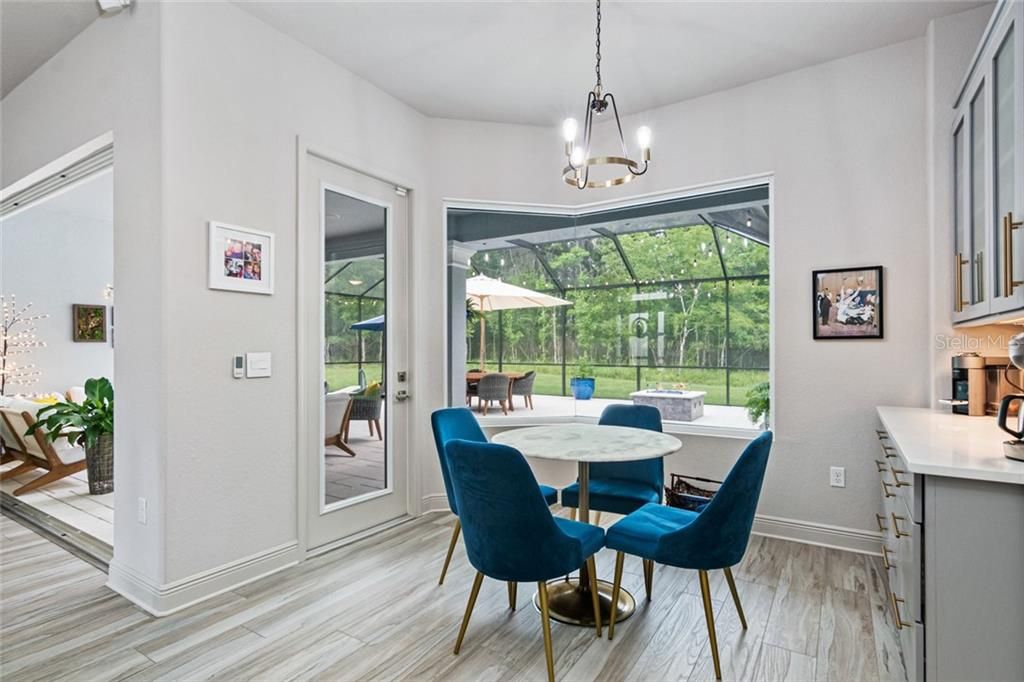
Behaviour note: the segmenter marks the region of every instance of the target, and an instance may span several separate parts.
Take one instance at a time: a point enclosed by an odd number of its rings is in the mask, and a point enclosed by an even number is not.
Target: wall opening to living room
[[[78,544],[101,563],[110,559],[114,534],[112,433],[94,443],[87,458],[85,444],[69,437],[49,438],[56,428],[30,429],[35,422],[71,424],[74,416],[54,417],[59,407],[83,403],[102,386],[102,379],[114,383],[114,251],[113,150],[109,141],[103,141],[66,165],[48,169],[32,182],[15,184],[4,192],[0,206],[0,291],[3,295],[4,328],[0,376],[0,439],[3,447],[2,506]],[[113,406],[109,400],[106,413],[112,424]]]
[[[447,204],[450,404],[471,404],[487,423],[571,417],[596,418],[607,403],[622,401],[648,402],[661,408],[664,420],[697,426],[756,430],[765,418],[746,407],[768,400],[770,363],[769,271],[770,261],[770,189],[768,184],[582,208],[523,207],[461,202]],[[506,285],[528,290],[517,294]]]

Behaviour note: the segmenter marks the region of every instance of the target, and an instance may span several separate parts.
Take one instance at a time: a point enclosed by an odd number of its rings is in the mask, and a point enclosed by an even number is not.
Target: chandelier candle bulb
[[[575,140],[578,130],[578,122],[573,118],[568,118],[563,121],[562,126],[563,136],[567,143],[571,143]]]

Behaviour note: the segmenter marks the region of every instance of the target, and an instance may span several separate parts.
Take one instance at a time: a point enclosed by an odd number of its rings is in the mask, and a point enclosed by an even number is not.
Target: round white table
[[[517,429],[501,432],[493,437],[491,441],[514,447],[527,457],[577,462],[578,467],[579,496],[578,507],[579,521],[589,523],[589,464],[593,462],[623,462],[663,457],[680,449],[682,443],[671,435],[644,429],[588,424],[562,424]],[[549,611],[552,618],[567,624],[594,626],[593,610],[586,565],[580,567],[580,579],[554,580],[549,583]],[[598,583],[599,601],[603,623],[607,624],[611,611],[612,583],[600,579]],[[623,589],[619,596],[616,623],[627,618],[635,611],[635,600],[629,592]],[[538,598],[535,594],[534,605],[539,609]]]

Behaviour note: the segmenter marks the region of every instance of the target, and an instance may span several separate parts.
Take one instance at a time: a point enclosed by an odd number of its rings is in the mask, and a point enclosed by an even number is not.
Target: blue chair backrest
[[[454,514],[458,515],[445,448],[445,444],[449,441],[458,439],[481,442],[488,442],[486,437],[475,417],[469,409],[460,407],[437,409],[431,416],[431,423],[442,474],[450,509]]]
[[[634,481],[648,484],[660,494],[663,490],[664,482],[664,468],[663,459],[658,458],[625,462],[605,463],[594,463],[590,465],[590,479],[606,479],[610,478]],[[661,432],[662,428],[661,414],[657,408],[645,405],[613,404],[604,409],[599,420],[599,424],[637,428]]]
[[[681,529],[663,537],[656,552],[666,558],[684,553],[688,554],[687,568],[708,570],[729,567],[738,564],[746,550],[762,486],[773,438],[772,431],[766,431],[749,443],[710,502],[693,522]]]
[[[487,576],[500,580],[527,582],[549,579],[565,573],[567,567],[581,565],[584,559],[578,541],[568,537],[556,524],[531,470],[522,453],[505,445],[453,439],[446,444],[446,452],[468,556],[472,565]]]

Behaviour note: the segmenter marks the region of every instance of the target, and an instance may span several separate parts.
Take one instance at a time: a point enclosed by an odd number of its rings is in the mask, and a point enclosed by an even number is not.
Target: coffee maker
[[[1024,401],[1024,393],[1019,393],[1004,396],[1000,402],[997,420],[999,428],[1013,436],[1013,440],[1004,442],[1004,456],[1012,460],[1024,461],[1024,410],[1020,410],[1019,406],[1014,404]],[[1011,338],[1008,345],[1008,351],[1009,359],[1017,368],[1024,369],[1024,333],[1020,333]],[[1012,428],[1006,424],[1011,411],[1014,407],[1018,407]],[[1021,386],[1016,386],[1017,390],[1024,392]]]

